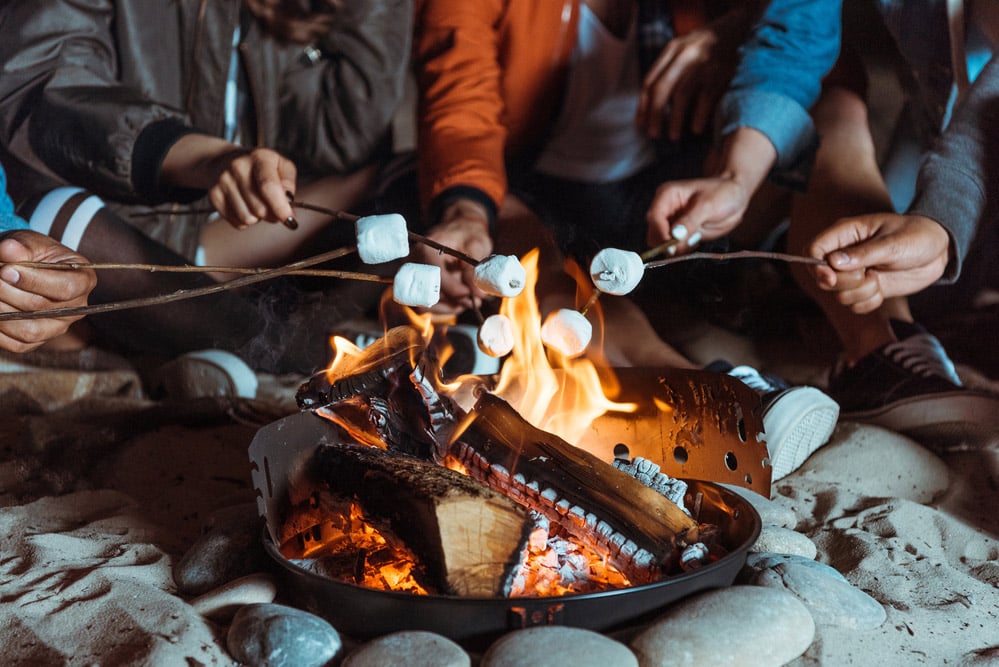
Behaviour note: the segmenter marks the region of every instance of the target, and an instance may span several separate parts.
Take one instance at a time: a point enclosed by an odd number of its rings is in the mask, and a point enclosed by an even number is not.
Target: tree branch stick
[[[795,263],[801,263],[813,265],[828,265],[825,260],[804,256],[777,252],[755,251],[738,251],[729,253],[718,253],[696,252],[649,262],[645,264],[645,269],[652,269],[680,262],[703,259],[717,261],[724,261],[736,259],[765,259]]]
[[[167,273],[226,273],[252,275],[257,275],[273,270],[272,268],[219,266],[171,265],[149,264],[59,262],[0,262],[0,267],[11,265],[33,268],[55,270],[136,270]],[[393,278],[364,273],[337,270],[301,269],[283,275],[290,275],[338,278],[373,282],[392,283]]]
[[[351,246],[330,251],[288,265],[241,277],[224,283],[186,290],[179,290],[170,294],[84,306],[58,308],[34,311],[12,312],[0,313],[0,321],[49,318],[50,317],[72,317],[90,315],[168,303],[198,297],[238,288],[286,275],[356,252],[356,248]]]

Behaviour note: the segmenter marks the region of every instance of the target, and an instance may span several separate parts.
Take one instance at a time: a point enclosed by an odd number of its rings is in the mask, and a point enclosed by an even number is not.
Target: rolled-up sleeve
[[[740,50],[740,64],[719,108],[718,123],[720,134],[724,136],[741,127],[753,127],[768,137],[777,151],[777,168],[789,168],[817,140],[809,109],[820,95],[822,78],[831,70],[839,54],[841,34],[841,0],[771,0]]]

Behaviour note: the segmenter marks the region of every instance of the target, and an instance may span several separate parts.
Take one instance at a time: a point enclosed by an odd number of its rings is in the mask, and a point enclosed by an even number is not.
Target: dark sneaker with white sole
[[[893,320],[891,324],[898,340],[864,357],[851,367],[840,363],[831,373],[828,393],[839,401],[843,419],[877,425],[909,436],[931,446],[953,447],[986,439],[999,439],[999,396],[964,387],[951,360],[937,338],[919,325]]]
[[[817,450],[827,442],[837,423],[840,407],[834,400],[817,388],[808,386],[792,386],[777,376],[762,373],[750,366],[734,367],[726,361],[717,361],[707,366],[705,370],[725,373],[738,379],[756,392],[761,398],[764,433],[772,469],[772,480],[776,481],[795,471]]]

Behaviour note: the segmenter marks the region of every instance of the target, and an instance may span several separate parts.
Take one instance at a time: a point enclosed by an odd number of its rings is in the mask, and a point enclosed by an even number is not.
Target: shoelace
[[[884,352],[887,357],[907,370],[923,377],[942,377],[958,386],[962,385],[953,363],[936,337],[928,334],[915,334],[895,343],[891,343],[884,348]]]
[[[738,379],[755,391],[762,393],[767,393],[775,390],[777,387],[764,378],[756,369],[746,366],[741,366],[731,369],[728,373],[729,375]]]

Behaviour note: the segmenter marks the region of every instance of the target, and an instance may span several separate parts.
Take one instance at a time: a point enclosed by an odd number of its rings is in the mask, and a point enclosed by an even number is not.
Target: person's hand
[[[712,240],[726,235],[739,225],[753,196],[776,160],[776,150],[765,134],[751,127],[740,127],[726,136],[720,153],[711,159],[707,169],[708,177],[669,182],[660,186],[647,212],[648,233],[647,240],[652,248],[671,238],[680,238],[675,229],[681,225],[685,232],[685,243],[678,247],[680,251],[695,247],[700,240]]]
[[[315,3],[308,0],[245,0],[247,7],[269,32],[283,40],[301,44],[310,44],[329,33],[334,24],[335,12],[341,3],[337,0],[319,0]]]
[[[3,235],[0,241],[0,262],[5,263],[0,269],[0,312],[20,312],[86,305],[88,296],[97,283],[96,273],[90,269],[64,270],[31,268],[10,264],[18,262],[87,263],[86,259],[48,236],[29,230],[19,230]],[[0,321],[0,348],[18,353],[30,351],[66,331],[70,325],[82,316],[70,317]]]
[[[650,247],[654,247],[673,237],[684,240],[679,249],[693,249],[700,240],[711,240],[725,236],[740,223],[748,205],[752,192],[739,180],[729,175],[722,175],[714,177],[667,182],[660,186],[647,213],[648,232],[647,241]],[[685,233],[681,235],[672,230],[681,226]]]
[[[669,139],[676,141],[681,138],[685,123],[689,123],[690,130],[697,135],[703,134],[708,127],[718,101],[731,80],[736,64],[735,54],[738,41],[730,36],[724,23],[716,23],[694,30],[670,41],[648,71],[643,81],[636,118],[637,126],[651,138],[657,139],[667,130]]]
[[[226,156],[222,161],[224,168],[208,192],[209,199],[220,215],[237,228],[244,228],[260,221],[283,222],[294,215],[287,193],[294,193],[297,171],[292,162],[275,151],[264,148],[258,148],[251,151]]]
[[[858,314],[868,313],[876,309],[888,298],[911,295],[932,284],[944,274],[949,258],[950,236],[938,222],[926,217],[885,213],[842,219],[818,235],[809,246],[808,254],[814,258],[826,260],[830,266],[812,266],[811,270],[819,287],[836,293],[837,300]]]
[[[293,193],[296,188],[297,169],[291,161],[274,151],[266,148],[244,149],[219,138],[198,134],[188,134],[180,138],[168,152],[161,169],[162,178],[174,186],[207,190],[212,205],[225,220],[238,229],[263,221],[274,223],[283,222],[294,215],[287,193]]]
[[[440,223],[427,232],[427,237],[441,244],[464,253],[476,260],[486,259],[492,252],[493,242],[489,234],[488,218],[484,207],[471,201],[459,200],[445,210]],[[413,250],[416,261],[441,267],[441,300],[432,310],[439,313],[458,313],[479,305],[484,294],[472,285],[473,268],[463,261],[422,244],[417,244]]]

